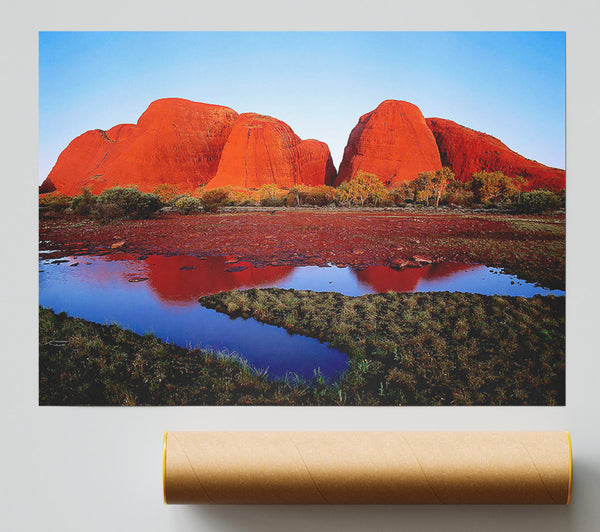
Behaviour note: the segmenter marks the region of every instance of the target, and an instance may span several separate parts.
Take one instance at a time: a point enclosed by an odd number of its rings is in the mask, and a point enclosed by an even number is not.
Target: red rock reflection
[[[473,267],[465,264],[445,262],[445,263],[434,264],[417,268],[407,268],[400,270],[395,270],[387,266],[375,266],[369,267],[361,271],[355,271],[358,280],[370,286],[374,291],[379,293],[391,291],[398,292],[414,292],[421,280],[438,279],[444,278],[463,271],[467,271]]]
[[[167,302],[187,303],[196,301],[200,296],[242,288],[258,287],[267,285],[271,286],[277,281],[284,279],[292,273],[294,266],[269,266],[262,268],[257,268],[246,262],[231,263],[226,257],[211,257],[205,260],[191,256],[157,256],[149,256],[144,262],[145,266],[144,271],[148,278],[148,283],[160,299]]]

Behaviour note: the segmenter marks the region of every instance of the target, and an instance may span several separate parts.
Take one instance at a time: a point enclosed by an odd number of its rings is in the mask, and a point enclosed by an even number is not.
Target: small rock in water
[[[128,282],[140,282],[148,280],[148,278],[146,277],[132,277],[128,279]]]
[[[431,259],[421,256],[416,255],[412,257],[412,259],[420,264],[431,264],[433,261]]]
[[[116,249],[121,247],[125,245],[125,241],[118,241],[120,242],[113,243],[111,246],[112,249]]]
[[[75,262],[75,263],[70,264],[70,267],[74,267],[79,266],[80,263],[79,262]]]
[[[184,266],[179,269],[181,270],[190,270],[195,269],[195,266]]]
[[[224,270],[227,272],[239,272],[247,269],[247,266],[235,266],[237,267],[231,267]]]
[[[397,270],[400,270],[405,268],[411,266],[411,264],[408,260],[400,258],[392,259],[390,263],[390,267]]]

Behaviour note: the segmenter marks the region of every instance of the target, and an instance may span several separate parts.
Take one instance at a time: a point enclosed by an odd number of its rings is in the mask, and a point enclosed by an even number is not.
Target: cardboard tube
[[[571,439],[567,432],[167,432],[164,437],[163,464],[164,503],[195,504],[569,504],[571,489]]]

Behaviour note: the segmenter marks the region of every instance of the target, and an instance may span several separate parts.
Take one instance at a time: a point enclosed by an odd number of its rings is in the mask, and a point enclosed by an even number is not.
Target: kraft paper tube
[[[169,432],[164,435],[163,476],[165,503],[212,504],[569,504],[572,471],[570,437],[567,432]]]

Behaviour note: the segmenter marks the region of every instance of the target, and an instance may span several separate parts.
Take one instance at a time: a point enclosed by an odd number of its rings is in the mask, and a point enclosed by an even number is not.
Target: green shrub
[[[223,188],[219,188],[215,189],[209,190],[204,191],[200,199],[200,201],[205,211],[213,213],[218,212],[222,208],[228,205],[229,199],[229,193],[227,189]]]
[[[104,203],[96,202],[96,204],[92,210],[91,214],[99,223],[106,224],[116,220],[120,220],[126,218],[125,212],[122,208],[117,205],[113,203]]]
[[[44,194],[39,196],[39,211],[40,215],[55,214],[63,213],[71,204],[71,198],[60,192],[51,192],[53,193]]]
[[[189,195],[185,195],[176,200],[173,206],[174,206],[178,213],[185,215],[198,211],[202,205],[200,200]]]
[[[93,212],[99,219],[104,219],[106,215],[111,213],[121,218],[131,219],[146,218],[159,209],[162,205],[160,198],[154,194],[140,192],[140,191],[133,187],[115,187],[105,190],[97,197],[96,206]],[[118,208],[107,207],[111,205]]]
[[[520,212],[529,213],[539,213],[557,210],[564,205],[561,196],[553,192],[546,190],[534,190],[534,191],[522,193],[518,203],[517,208]]]
[[[279,207],[284,205],[284,201],[283,198],[277,197],[263,197],[265,198],[261,198],[260,203],[261,206],[272,207]]]
[[[82,191],[81,195],[72,198],[70,205],[71,209],[77,214],[84,215],[90,215],[96,204],[97,196],[93,195],[89,187],[84,187]]]

